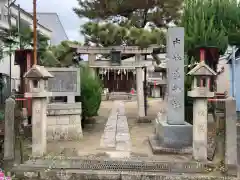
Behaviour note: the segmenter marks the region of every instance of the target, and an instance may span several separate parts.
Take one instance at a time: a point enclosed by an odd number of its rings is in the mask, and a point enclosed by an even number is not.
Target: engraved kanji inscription
[[[174,48],[176,44],[180,44],[180,39],[176,38],[173,42]]]
[[[176,54],[174,55],[173,55],[172,59],[176,61],[181,61],[182,59],[182,57],[180,55]]]
[[[204,116],[205,114],[203,110],[199,110],[201,111],[198,111],[198,116]]]
[[[177,79],[181,77],[179,72],[179,68],[176,69],[176,70],[172,72],[173,79]]]
[[[201,133],[205,132],[205,128],[204,124],[202,124],[198,125],[197,129],[198,127],[198,132]]]
[[[172,91],[175,93],[182,92],[182,88],[180,88],[175,84],[173,84],[172,87]]]
[[[175,98],[172,98],[171,103],[171,104],[174,109],[179,108],[181,107],[181,103]]]

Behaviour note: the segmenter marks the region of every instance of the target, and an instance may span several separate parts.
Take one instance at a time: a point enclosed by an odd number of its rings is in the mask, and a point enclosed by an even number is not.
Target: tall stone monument
[[[173,152],[186,152],[192,145],[192,125],[186,122],[185,123],[184,108],[185,105],[184,100],[184,78],[185,74],[184,69],[184,28],[180,27],[175,27],[173,28],[169,28],[167,34],[167,90],[167,107],[161,111],[156,119],[155,124],[155,135],[149,139],[153,152],[157,153],[162,151]]]
[[[35,65],[23,76],[28,79],[29,87],[30,87],[29,92],[25,92],[25,97],[30,98],[32,98],[32,156],[36,157],[40,157],[44,155],[46,153],[47,139],[47,105],[48,103],[46,98],[52,94],[48,91],[48,79],[53,77],[44,67],[36,65]]]

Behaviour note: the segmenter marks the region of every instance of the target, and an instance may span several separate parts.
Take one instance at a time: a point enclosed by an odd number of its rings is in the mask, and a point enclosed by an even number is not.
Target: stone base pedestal
[[[143,116],[145,117],[139,117],[138,119],[138,123],[151,123],[151,118],[147,116]]]
[[[156,120],[155,135],[150,137],[149,138],[150,145],[154,153],[166,152],[171,153],[184,153],[182,154],[188,153],[192,153],[192,125],[186,122],[186,124],[184,125],[170,125],[165,121],[159,121],[158,119]]]
[[[67,104],[61,103],[51,103],[53,104],[48,104],[47,113],[47,140],[50,141],[61,141],[59,140],[73,141],[80,140],[83,136],[81,121],[81,111],[82,113],[81,107],[81,103],[65,103]]]

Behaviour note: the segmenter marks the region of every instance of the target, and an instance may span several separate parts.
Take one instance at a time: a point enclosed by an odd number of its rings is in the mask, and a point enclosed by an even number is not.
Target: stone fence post
[[[15,100],[12,98],[14,97],[10,97],[6,100],[5,105],[5,126],[4,143],[4,160],[14,160],[14,156],[15,148],[14,149],[15,141],[15,132],[14,127],[15,105]]]

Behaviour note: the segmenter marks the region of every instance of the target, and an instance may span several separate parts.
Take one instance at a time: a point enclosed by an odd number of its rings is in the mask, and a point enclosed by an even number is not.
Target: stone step
[[[199,162],[179,161],[163,161],[145,160],[140,158],[136,159],[131,158],[121,159],[121,157],[113,158],[95,158],[97,159],[73,157],[68,159],[60,159],[56,158],[55,160],[48,159],[42,160],[44,159],[39,159],[34,161],[30,160],[25,163],[20,165],[13,168],[14,171],[29,171],[27,172],[35,171],[39,171],[44,170],[50,167],[53,169],[65,169],[69,171],[74,170],[94,170],[105,171],[126,172],[131,172],[135,173],[139,172],[150,173],[148,172],[157,173],[202,173],[207,174],[210,168],[215,169],[213,168],[217,165],[198,163]],[[108,151],[114,156],[120,155],[126,153],[126,151]]]

